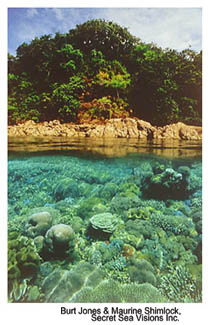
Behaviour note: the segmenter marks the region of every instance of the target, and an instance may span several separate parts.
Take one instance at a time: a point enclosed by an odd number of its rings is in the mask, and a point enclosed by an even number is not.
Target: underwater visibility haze
[[[154,303],[165,302],[196,303],[202,301],[202,165],[200,148],[188,146],[163,148],[154,144],[139,146],[134,143],[127,146],[133,150],[124,150],[126,144],[122,141],[110,146],[94,143],[92,139],[88,144],[82,142],[68,145],[62,143],[52,147],[33,141],[28,144],[12,141],[9,145],[8,175],[8,302],[59,302],[114,303],[125,302]]]

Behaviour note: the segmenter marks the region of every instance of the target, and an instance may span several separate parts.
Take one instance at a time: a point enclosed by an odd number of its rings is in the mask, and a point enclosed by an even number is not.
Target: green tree
[[[79,48],[85,55],[89,55],[93,49],[94,50],[101,51],[107,60],[112,60],[116,59],[119,60],[126,55],[127,56],[138,40],[137,38],[133,36],[128,32],[127,28],[124,28],[113,22],[100,19],[95,19],[86,22],[82,24],[76,26],[76,28],[69,31],[69,41],[75,48]]]
[[[95,83],[103,88],[107,89],[109,95],[119,98],[119,92],[127,89],[131,82],[130,75],[124,67],[116,60],[114,60],[108,64],[107,68],[104,69],[99,71],[97,75],[95,77]]]
[[[69,79],[68,83],[59,84],[55,83],[53,86],[52,97],[54,107],[57,107],[56,115],[59,116],[64,120],[76,120],[77,112],[80,106],[80,102],[79,97],[84,88],[84,81],[78,76],[73,76]]]
[[[18,47],[16,57],[8,54],[8,86],[9,100],[8,105],[9,123],[13,123],[31,118],[37,121],[41,121],[53,119],[70,120],[75,120],[83,115],[96,118],[96,114],[103,118],[115,117],[128,115],[131,107],[133,115],[158,125],[162,125],[179,121],[196,124],[201,122],[202,108],[202,52],[197,53],[189,48],[180,52],[170,49],[163,50],[152,43],[146,44],[129,33],[127,29],[122,27],[115,23],[99,19],[94,19],[80,25],[65,34],[56,33],[54,37],[50,35],[44,35],[33,40],[28,44],[24,43]]]

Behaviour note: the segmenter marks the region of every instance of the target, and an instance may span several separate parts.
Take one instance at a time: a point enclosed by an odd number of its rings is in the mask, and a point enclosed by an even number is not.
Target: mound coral
[[[156,282],[155,271],[152,265],[147,260],[143,259],[137,259],[133,258],[129,260],[127,271],[130,277],[130,279],[132,282],[143,283],[149,283],[153,285],[154,287],[156,284]]]
[[[46,232],[52,225],[52,220],[53,222],[52,216],[49,212],[45,211],[40,211],[29,216],[28,221],[25,226],[25,231],[28,236],[33,237],[33,238],[37,236],[42,235],[44,236]]]
[[[75,235],[73,229],[68,225],[63,224],[59,224],[51,227],[47,232],[45,236],[45,248],[46,250],[51,256],[61,258],[69,254],[73,251],[74,245],[74,241]]]

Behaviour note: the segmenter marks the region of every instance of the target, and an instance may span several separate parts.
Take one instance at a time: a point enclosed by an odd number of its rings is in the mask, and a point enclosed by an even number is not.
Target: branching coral
[[[201,302],[201,294],[199,290],[198,291],[196,282],[191,274],[187,269],[186,267],[182,266],[176,266],[175,269],[172,265],[168,271],[168,273],[161,277],[160,290],[161,292],[167,296],[170,301],[170,302],[181,303],[186,302],[184,303],[191,302]]]
[[[161,228],[167,232],[171,232],[175,234],[176,235],[184,235],[195,236],[198,234],[195,230],[194,225],[191,219],[183,216],[170,216],[159,214],[154,214],[153,216],[152,214],[150,220],[153,225]]]

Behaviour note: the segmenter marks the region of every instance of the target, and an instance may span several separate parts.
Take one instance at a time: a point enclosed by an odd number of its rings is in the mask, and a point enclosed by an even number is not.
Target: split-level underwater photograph
[[[202,303],[202,85],[201,8],[8,8],[8,226],[8,303]],[[152,29],[147,28],[152,23]]]

